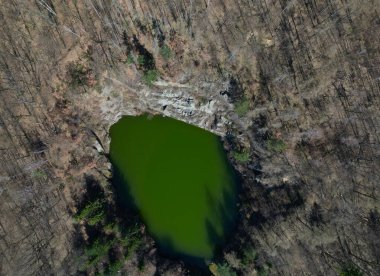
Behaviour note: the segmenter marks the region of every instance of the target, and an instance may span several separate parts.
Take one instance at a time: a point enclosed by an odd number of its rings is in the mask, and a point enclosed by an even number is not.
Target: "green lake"
[[[223,243],[233,224],[236,214],[236,186],[234,173],[228,162],[219,137],[202,129],[168,117],[144,115],[140,116],[125,116],[110,128],[111,141],[110,154],[112,165],[119,176],[118,185],[118,197],[123,197],[127,200],[132,201],[132,205],[137,208],[150,233],[155,239],[162,251],[172,254],[199,259],[207,259],[212,258],[216,248]]]

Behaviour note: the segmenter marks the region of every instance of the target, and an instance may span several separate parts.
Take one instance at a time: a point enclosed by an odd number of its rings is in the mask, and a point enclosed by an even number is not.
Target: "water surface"
[[[118,190],[125,194],[126,199],[133,200],[133,204],[139,211],[150,232],[164,251],[189,257],[206,259],[212,257],[216,247],[222,243],[233,221],[235,213],[235,186],[233,172],[228,163],[218,136],[199,128],[171,118],[158,116],[150,117],[145,115],[136,117],[128,116],[124,117],[110,128],[111,142],[110,154],[112,163],[117,173],[122,180]]]

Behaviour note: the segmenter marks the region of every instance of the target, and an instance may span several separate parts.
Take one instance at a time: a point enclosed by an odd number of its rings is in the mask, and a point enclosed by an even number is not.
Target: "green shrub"
[[[139,55],[137,58],[137,64],[140,65],[144,65],[145,63],[145,57],[143,55]]]
[[[361,270],[352,264],[349,264],[342,268],[339,274],[339,276],[361,276],[365,275],[360,271]]]
[[[123,267],[124,262],[121,260],[117,260],[113,261],[113,262],[109,264],[107,271],[107,275],[116,275],[119,270]]]
[[[84,256],[86,257],[87,261],[83,269],[87,269],[97,264],[101,259],[107,255],[109,251],[112,247],[114,243],[114,241],[113,240],[104,242],[100,242],[99,240],[95,240],[93,243],[85,248]]]
[[[139,247],[142,241],[138,238],[134,238],[129,244],[127,248],[127,252],[125,256],[125,258],[126,260],[133,256],[133,255]]]
[[[257,275],[258,276],[268,276],[269,274],[269,269],[263,267],[259,269],[258,268]]]
[[[127,62],[126,60],[127,64],[133,64],[134,63],[134,59],[132,54],[130,52],[127,57]]]
[[[96,257],[101,257],[107,254],[109,250],[113,245],[115,241],[113,240],[102,242],[99,240],[95,240],[91,245],[87,246],[85,250],[85,254],[86,256],[91,258]]]
[[[250,155],[249,151],[244,150],[243,152],[233,152],[233,156],[235,160],[239,162],[244,163],[249,161]]]
[[[230,268],[228,264],[224,263],[225,264],[217,264],[213,263],[209,265],[209,269],[214,276],[237,276],[236,272],[235,272]]]
[[[118,226],[117,224],[113,222],[110,222],[108,223],[103,227],[104,231],[109,232],[117,233],[118,231]]]
[[[36,170],[32,172],[32,177],[35,178],[44,178],[44,180],[47,176],[47,175],[44,171],[40,170]]]
[[[270,139],[266,141],[266,145],[269,150],[277,152],[281,152],[285,150],[286,149],[286,145],[283,140],[277,139]]]
[[[138,269],[141,273],[142,272],[145,270],[145,263],[144,259],[141,259],[138,263]]]
[[[88,203],[82,210],[77,213],[74,217],[77,221],[80,221],[86,219],[93,219],[92,222],[96,222],[99,218],[99,215],[101,215],[105,216],[103,208],[105,207],[103,205],[104,201],[102,200],[98,199],[96,200]]]
[[[119,239],[119,244],[123,246],[127,250],[127,254],[125,256],[126,260],[127,259],[132,256],[132,255],[137,249],[140,245],[142,241],[138,232],[134,232],[132,231],[128,233],[127,233],[124,238]]]
[[[68,67],[68,73],[70,77],[70,84],[73,86],[82,86],[87,84],[88,80],[88,76],[89,70],[83,65],[79,63],[71,63]]]
[[[168,45],[164,44],[160,49],[159,51],[160,55],[164,58],[163,59],[167,61],[168,60],[172,57],[172,53],[170,47]]]
[[[103,221],[104,220],[106,215],[104,211],[102,210],[101,210],[97,213],[96,213],[92,216],[88,218],[88,224],[92,226],[93,226]]]
[[[242,262],[246,265],[251,263],[255,261],[257,258],[258,257],[257,254],[256,250],[252,247],[251,247],[244,250]]]
[[[119,239],[118,242],[121,246],[128,247],[133,240],[133,237],[132,237],[128,235],[124,236],[124,237]]]
[[[144,82],[149,86],[152,86],[153,82],[157,80],[158,76],[158,71],[153,69],[154,70],[148,70],[148,71],[144,73],[143,78]]]
[[[249,101],[246,99],[243,100],[235,104],[235,112],[241,117],[245,115],[249,110]]]

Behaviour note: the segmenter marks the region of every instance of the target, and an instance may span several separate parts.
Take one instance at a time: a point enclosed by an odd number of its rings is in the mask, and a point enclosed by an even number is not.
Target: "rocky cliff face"
[[[238,231],[224,251],[224,260],[239,273],[246,274],[271,266],[272,274],[287,275],[313,274],[332,275],[350,265],[370,275],[378,275],[380,258],[379,229],[379,112],[380,72],[379,68],[380,6],[378,1],[245,1],[241,0],[199,1],[3,1],[0,10],[1,29],[0,52],[0,211],[0,275],[68,274],[77,271],[75,239],[77,231],[72,219],[78,195],[85,193],[84,176],[90,175],[100,182],[108,182],[110,162],[101,152],[107,153],[109,145],[108,128],[122,116],[146,112],[163,114],[200,126],[224,137],[230,158],[243,177],[240,211],[241,215]],[[257,249],[258,257],[247,264],[231,259],[244,255],[248,247]]]

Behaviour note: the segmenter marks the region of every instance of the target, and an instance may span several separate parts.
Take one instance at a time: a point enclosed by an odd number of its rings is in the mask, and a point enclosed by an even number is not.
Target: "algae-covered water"
[[[229,165],[219,137],[200,128],[167,117],[142,115],[137,117],[129,116],[124,117],[111,127],[110,133],[111,137],[110,155],[113,166],[122,181],[118,181],[118,192],[125,193],[125,200],[131,200],[140,213],[148,229],[163,251],[189,257],[207,259],[212,257],[216,247],[224,241],[227,233],[234,221],[236,192],[233,171]],[[119,198],[124,196],[119,194]]]

